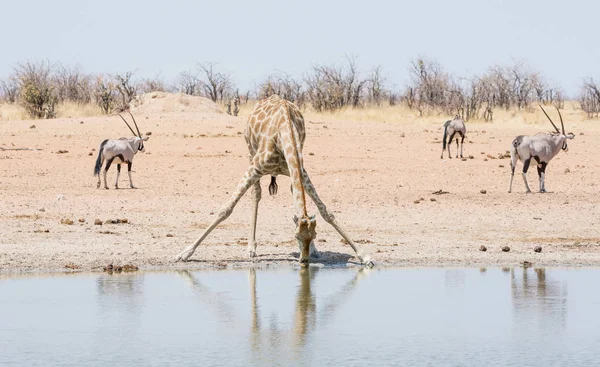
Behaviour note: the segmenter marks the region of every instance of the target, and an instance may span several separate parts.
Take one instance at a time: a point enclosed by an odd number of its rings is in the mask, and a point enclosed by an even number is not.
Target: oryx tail
[[[98,151],[98,155],[95,166],[94,172],[94,176],[99,176],[102,164],[103,164],[103,149],[105,145],[109,140],[110,139],[105,139],[100,145]]]
[[[447,133],[448,127],[450,124],[451,120],[448,120],[444,125],[443,145],[443,151],[444,149],[445,151],[447,142],[446,143],[447,137]]]

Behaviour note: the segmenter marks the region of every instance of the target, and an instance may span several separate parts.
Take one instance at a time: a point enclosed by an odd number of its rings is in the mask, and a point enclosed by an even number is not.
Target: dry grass
[[[303,111],[307,121],[319,122],[324,121],[380,122],[391,123],[440,123],[452,117],[442,112],[436,112],[420,117],[418,111],[409,109],[406,105],[401,104],[394,106],[371,106],[364,108],[346,108],[333,112],[317,112],[307,106]],[[522,125],[527,124],[547,124],[546,118],[536,105],[524,110],[506,110],[498,108],[494,110],[494,124]],[[100,108],[93,104],[80,104],[69,102],[56,106],[57,118],[71,118],[97,116],[102,116]],[[562,114],[568,129],[579,122],[589,121],[586,114],[581,110],[578,101],[566,101]],[[0,104],[0,120],[9,121],[29,119],[25,112],[20,106],[13,104]],[[256,101],[251,101],[240,106],[239,116],[245,120],[255,107]],[[545,109],[558,124],[559,120],[554,109],[550,106]],[[468,122],[471,123],[485,123],[482,119]],[[223,104],[218,106],[225,111]]]

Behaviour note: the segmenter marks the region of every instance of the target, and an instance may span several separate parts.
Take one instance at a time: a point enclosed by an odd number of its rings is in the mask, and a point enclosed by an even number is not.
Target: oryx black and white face
[[[142,153],[145,152],[145,148],[144,143],[146,141],[148,141],[149,137],[139,138],[141,137],[135,137],[134,144],[137,148],[137,151],[142,152]]]

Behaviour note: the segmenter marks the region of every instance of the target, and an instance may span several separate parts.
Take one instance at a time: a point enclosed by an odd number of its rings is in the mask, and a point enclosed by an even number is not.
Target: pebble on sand
[[[535,246],[534,251],[534,252],[539,253],[543,252],[542,251],[542,247],[540,246]]]
[[[484,252],[488,251],[487,250],[486,246],[482,245],[481,245],[479,249],[480,251]]]
[[[502,249],[503,252],[508,252],[510,251],[510,247],[507,246],[503,246]]]

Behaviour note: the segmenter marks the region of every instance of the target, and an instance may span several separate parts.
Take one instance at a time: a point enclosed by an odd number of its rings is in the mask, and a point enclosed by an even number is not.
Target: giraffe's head
[[[312,216],[303,216],[301,219],[294,215],[294,221],[296,224],[296,232],[295,236],[299,246],[300,252],[300,260],[301,266],[307,266],[309,261],[310,249],[314,247],[312,243],[314,238],[316,237],[316,220],[314,215]]]

